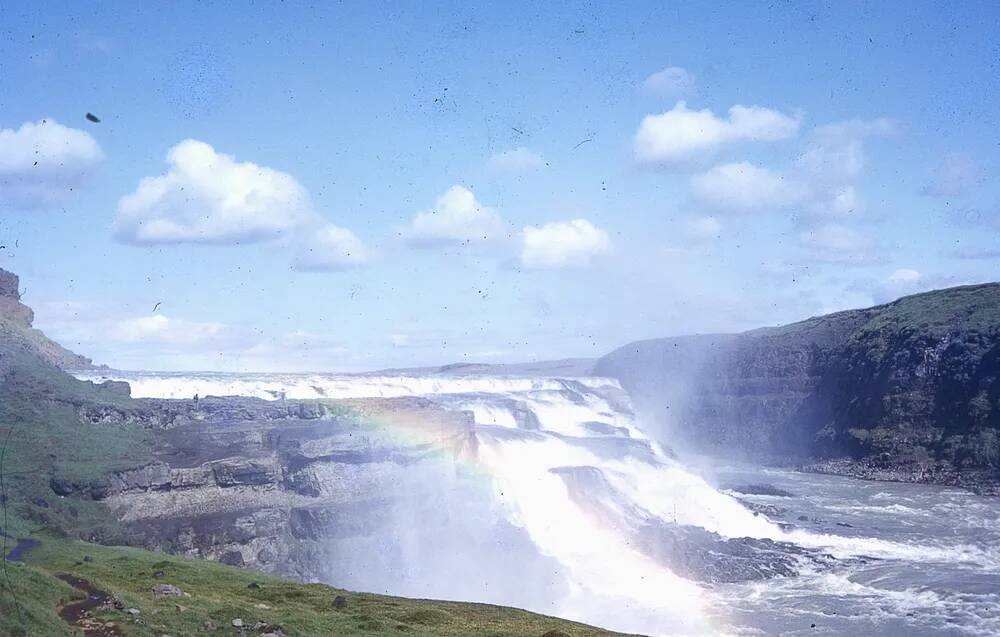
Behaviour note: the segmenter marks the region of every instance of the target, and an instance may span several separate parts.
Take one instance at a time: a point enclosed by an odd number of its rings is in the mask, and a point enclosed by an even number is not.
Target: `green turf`
[[[100,589],[119,597],[127,608],[140,609],[137,618],[120,609],[100,613],[100,619],[119,624],[126,635],[146,637],[202,635],[233,636],[232,619],[240,618],[247,627],[261,621],[294,637],[399,635],[455,637],[472,635],[522,637],[615,635],[592,627],[509,608],[480,604],[419,600],[348,592],[317,584],[299,584],[210,562],[165,555],[132,548],[108,547],[68,540],[48,539],[26,556],[26,564],[9,567],[23,610],[24,624],[19,620],[4,586],[0,599],[0,637],[11,635],[72,635],[55,614],[56,607],[74,592],[54,576],[63,572],[86,579]],[[161,582],[179,587],[186,595],[181,597],[154,599],[152,587]],[[335,608],[334,599],[341,595],[347,600],[343,608]],[[247,632],[256,635],[266,629]]]

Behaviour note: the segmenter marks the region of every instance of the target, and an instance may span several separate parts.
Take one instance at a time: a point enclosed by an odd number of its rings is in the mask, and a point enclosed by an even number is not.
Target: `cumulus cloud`
[[[982,182],[981,170],[977,163],[960,153],[949,153],[935,169],[923,189],[924,194],[936,197],[953,197],[962,195],[977,186]]]
[[[865,138],[891,136],[896,126],[888,119],[839,121],[817,127],[810,133],[803,151],[784,169],[776,170],[745,162],[723,164],[691,177],[690,188],[695,202],[716,213],[785,212],[803,229],[800,235],[801,243],[812,253],[815,260],[842,263],[872,263],[878,260],[871,241],[859,227],[866,209],[865,202],[854,183],[862,176],[865,165]]]
[[[730,108],[728,118],[719,118],[710,109],[696,110],[688,109],[685,101],[680,101],[669,111],[656,115],[648,115],[642,120],[634,139],[634,149],[638,160],[650,163],[666,163],[679,161],[700,153],[707,152],[725,144],[741,141],[773,141],[794,137],[799,131],[800,119],[765,107],[736,105]]]
[[[611,242],[607,232],[585,219],[575,219],[567,221],[553,222],[539,226],[526,226],[523,230],[522,238],[523,242],[520,258],[522,265],[527,268],[537,269],[579,267],[589,265],[594,257],[608,253],[611,249]]]
[[[716,166],[706,172],[693,176],[691,180],[692,192],[698,201],[714,209],[725,212],[749,212],[757,210],[782,208],[802,201],[806,194],[803,185],[781,173],[753,165],[747,162],[740,162]]]
[[[489,166],[492,171],[502,173],[520,174],[537,170],[545,166],[545,161],[540,155],[524,147],[519,147],[514,149],[501,152],[492,156],[489,161]]]
[[[369,253],[363,242],[351,231],[332,224],[326,224],[297,243],[297,251],[293,261],[293,268],[302,271],[323,271],[351,269],[366,264],[369,260]]]
[[[410,224],[401,231],[406,242],[413,247],[432,247],[446,245],[468,244],[488,241],[500,237],[504,231],[504,223],[496,211],[480,203],[469,189],[456,184],[438,197],[433,208],[417,213]]]
[[[293,268],[299,270],[341,270],[359,266],[369,262],[369,253],[361,240],[350,231],[325,221],[315,209],[305,188],[289,174],[218,152],[209,144],[188,138],[171,148],[166,157],[168,168],[163,175],[143,178],[135,191],[120,199],[113,233],[120,241],[140,245],[189,243],[198,244],[231,244],[270,241],[293,252]]]
[[[838,186],[857,177],[862,171],[865,165],[864,140],[868,138],[882,138],[892,136],[896,130],[896,124],[891,120],[883,118],[868,120],[853,119],[819,126],[811,133],[806,150],[797,158],[795,168],[816,184]]]
[[[63,126],[53,119],[44,119],[37,122],[26,122],[17,129],[0,129],[0,202],[23,208],[34,208],[52,204],[63,200],[103,161],[104,155],[99,145],[87,132]]]
[[[170,149],[166,158],[169,168],[164,175],[143,178],[134,192],[120,199],[114,233],[122,241],[139,244],[188,243],[234,243],[268,240],[315,222],[317,218],[306,191],[291,175],[249,162],[238,162],[233,156],[217,152],[210,144],[188,138]]]
[[[684,68],[672,66],[663,69],[652,74],[645,79],[642,85],[644,89],[651,93],[664,96],[682,95],[693,91],[695,84],[695,76]]]

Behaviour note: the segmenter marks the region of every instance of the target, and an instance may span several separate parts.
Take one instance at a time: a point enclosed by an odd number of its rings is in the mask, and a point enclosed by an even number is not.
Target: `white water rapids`
[[[526,378],[495,376],[270,374],[188,374],[114,372],[78,375],[89,380],[123,380],[130,383],[133,397],[180,398],[238,395],[269,399],[294,399],[423,396],[447,408],[472,411],[475,415],[479,469],[493,481],[493,494],[509,523],[523,530],[540,553],[556,562],[561,583],[559,599],[531,609],[627,632],[664,635],[704,635],[742,632],[731,624],[714,588],[680,577],[636,539],[651,524],[692,527],[726,538],[768,539],[823,551],[837,558],[871,557],[897,560],[1000,564],[996,550],[964,545],[918,545],[881,538],[844,535],[782,525],[748,509],[733,496],[714,487],[646,436],[636,422],[626,396],[615,380],[601,378]],[[475,601],[505,601],[478,597]],[[768,588],[766,580],[753,586]]]

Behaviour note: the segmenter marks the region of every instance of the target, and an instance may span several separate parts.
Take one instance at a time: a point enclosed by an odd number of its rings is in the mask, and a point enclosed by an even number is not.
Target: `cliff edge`
[[[949,288],[905,297],[884,305],[816,317],[781,327],[759,329],[739,334],[683,336],[630,343],[601,358],[596,366],[597,373],[618,378],[641,411],[666,434],[701,451],[756,460],[791,459],[810,463],[813,469],[870,478],[946,483],[995,492],[1000,468],[1000,283]]]

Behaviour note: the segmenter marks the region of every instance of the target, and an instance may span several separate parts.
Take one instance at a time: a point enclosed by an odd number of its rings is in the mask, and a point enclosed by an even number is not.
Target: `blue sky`
[[[637,337],[752,328],[890,299],[912,291],[1000,278],[1000,199],[997,186],[1000,11],[994,3],[721,3],[509,4],[476,7],[455,3],[178,3],[168,7],[14,2],[0,5],[0,266],[18,272],[42,330],[101,362],[127,368],[253,370],[354,370],[467,361],[497,362],[597,355]]]

